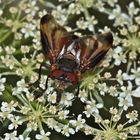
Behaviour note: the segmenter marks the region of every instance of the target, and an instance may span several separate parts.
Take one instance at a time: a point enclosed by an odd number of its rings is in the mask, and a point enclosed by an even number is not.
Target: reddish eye
[[[71,73],[67,73],[67,78],[73,83],[77,82],[77,80],[75,75]]]
[[[55,78],[59,77],[64,74],[64,71],[62,70],[55,70],[55,72],[54,70],[50,76],[51,78]]]

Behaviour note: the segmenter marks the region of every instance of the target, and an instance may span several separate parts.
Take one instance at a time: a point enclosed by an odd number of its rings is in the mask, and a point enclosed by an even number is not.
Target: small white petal
[[[12,125],[11,123],[8,127],[9,130],[12,130],[14,127],[13,123]]]
[[[42,139],[42,136],[38,134],[36,135],[36,139]]]
[[[96,107],[98,108],[102,108],[103,106],[103,104],[97,104]]]
[[[139,87],[134,91],[133,92],[133,96],[136,97],[140,97],[140,87]]]

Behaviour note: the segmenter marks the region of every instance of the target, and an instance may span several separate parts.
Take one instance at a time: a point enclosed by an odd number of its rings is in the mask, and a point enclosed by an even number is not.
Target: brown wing
[[[61,26],[57,23],[52,15],[46,14],[48,15],[43,16],[41,19],[40,24],[40,28],[41,40],[43,48],[51,63],[56,63],[54,62],[58,59],[57,58],[63,47],[68,46],[72,41],[73,40],[77,37],[73,35],[72,35],[66,31],[66,29]]]
[[[88,69],[94,68],[104,57],[112,45],[113,41],[113,37],[111,33],[109,32],[104,34],[99,35],[96,37],[92,36],[88,36],[80,39],[79,40],[78,42],[80,47],[81,47],[80,62],[80,70],[81,72],[85,72]]]

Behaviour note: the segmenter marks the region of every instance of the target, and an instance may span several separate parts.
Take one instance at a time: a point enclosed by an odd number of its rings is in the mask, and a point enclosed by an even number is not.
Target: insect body
[[[66,29],[61,26],[57,23],[52,15],[46,15],[41,18],[40,26],[41,40],[43,48],[44,51],[46,56],[49,60],[50,64],[48,68],[49,68],[51,72],[49,76],[48,77],[59,81],[59,88],[65,90],[63,89],[71,85],[78,85],[80,80],[81,80],[81,74],[90,69],[92,69],[103,59],[107,52],[111,47],[113,42],[113,38],[111,33],[109,32],[96,36],[89,35],[87,36],[79,37],[66,31]]]

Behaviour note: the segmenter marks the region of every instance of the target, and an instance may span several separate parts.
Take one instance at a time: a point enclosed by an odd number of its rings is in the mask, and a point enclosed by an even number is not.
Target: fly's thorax
[[[76,60],[74,56],[73,58],[73,55],[69,54],[67,54],[65,55],[58,60],[57,63],[59,67],[59,69],[61,69],[65,71],[72,72],[74,72],[78,70],[78,67],[79,65]]]

